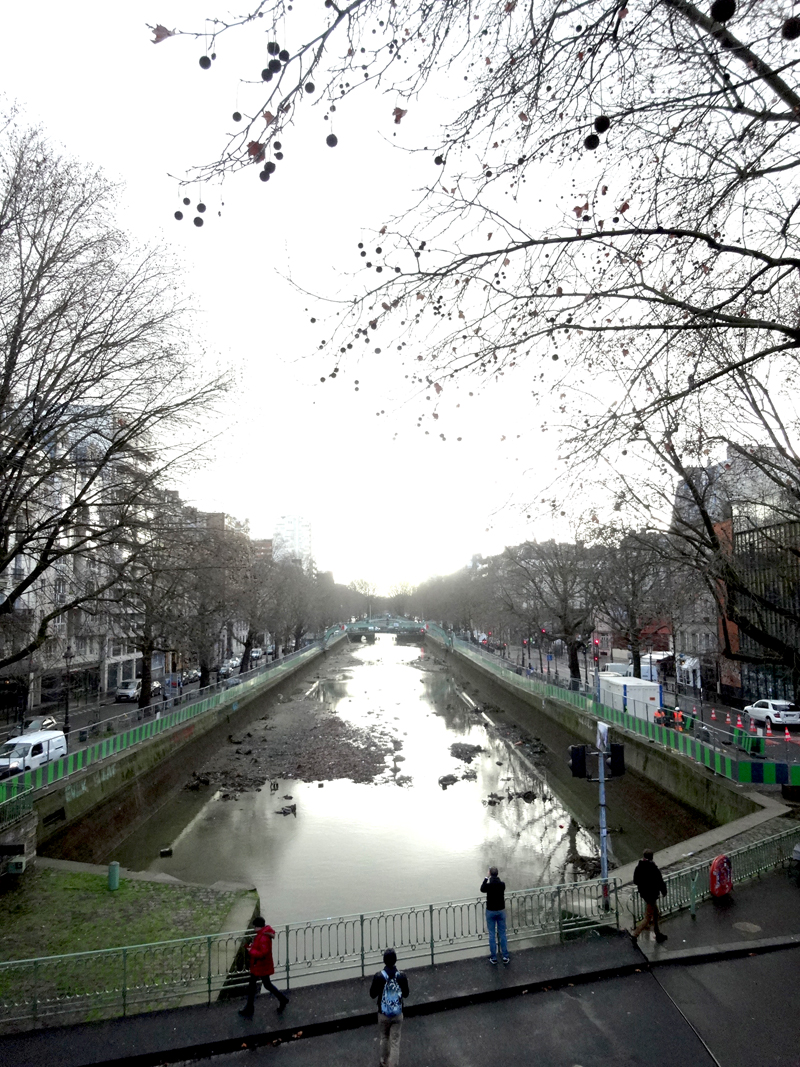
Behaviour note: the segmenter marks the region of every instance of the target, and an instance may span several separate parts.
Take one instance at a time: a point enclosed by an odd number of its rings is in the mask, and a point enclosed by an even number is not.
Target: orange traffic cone
[[[712,721],[716,721],[716,716],[715,709],[711,708],[711,719]]]
[[[766,737],[771,739],[772,735],[771,723],[769,719],[767,719],[766,724]]]
[[[737,723],[736,725],[738,729],[744,729],[742,718],[740,713],[737,717]]]
[[[731,719],[730,711],[728,711],[726,718],[726,725],[731,725],[732,720]]]
[[[757,732],[755,722],[751,717],[750,720],[750,731],[751,733],[755,733]]]
[[[791,736],[787,725],[785,728],[785,738],[786,742],[791,740]]]

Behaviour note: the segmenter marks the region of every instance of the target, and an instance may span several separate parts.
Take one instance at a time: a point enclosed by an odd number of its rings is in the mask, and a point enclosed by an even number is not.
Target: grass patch
[[[228,912],[238,898],[247,895],[246,891],[219,891],[204,887],[176,885],[121,879],[118,891],[108,891],[106,876],[35,868],[16,881],[7,878],[0,881],[0,959],[8,961],[142,944],[214,933],[221,929]]]

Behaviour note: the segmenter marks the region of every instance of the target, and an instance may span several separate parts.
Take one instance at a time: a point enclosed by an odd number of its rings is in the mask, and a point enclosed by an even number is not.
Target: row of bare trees
[[[245,530],[221,515],[208,515],[189,509],[165,486],[203,458],[203,445],[191,428],[208,425],[226,381],[208,372],[191,334],[191,311],[181,295],[180,270],[162,248],[138,247],[115,223],[117,189],[101,173],[59,152],[40,130],[19,126],[12,114],[0,131],[0,670],[28,674],[34,652],[41,667],[58,662],[68,641],[115,639],[135,646],[142,659],[142,701],[149,701],[153,652],[173,650],[187,663],[198,663],[206,684],[223,633],[230,653],[239,652],[245,670],[258,635],[271,634],[282,645],[299,645],[304,635],[352,613],[351,595],[312,569],[260,556]]]
[[[680,608],[682,591],[667,558],[667,545],[663,539],[642,534],[620,537],[611,529],[590,543],[585,540],[529,542],[510,547],[499,555],[483,559],[476,557],[470,566],[449,577],[426,582],[415,591],[419,603],[431,617],[444,619],[455,631],[499,631],[548,649],[557,640],[566,648],[571,678],[580,676],[579,653],[591,645],[592,634],[601,626],[612,633],[619,647],[631,649],[635,676],[641,676],[641,657],[647,635],[670,622]]]
[[[238,656],[242,673],[250,668],[252,649],[270,641],[277,648],[299,648],[308,633],[319,634],[334,622],[349,618],[356,601],[351,591],[335,583],[330,572],[317,573],[311,562],[275,558],[259,552],[259,543],[251,540],[246,529],[223,515],[198,512],[170,499],[151,515],[149,551],[139,555],[113,600],[98,601],[93,608],[94,615],[131,639],[142,657],[142,703],[149,703],[153,652],[172,651],[183,664],[198,664],[201,687],[208,684],[211,672],[223,657]]]
[[[677,443],[664,456],[674,474],[671,497],[651,480],[650,491],[632,475],[628,480],[632,505],[651,525],[634,529],[598,523],[596,513],[589,517],[580,536],[570,541],[527,542],[472,565],[449,577],[425,582],[416,592],[419,609],[462,630],[486,630],[494,621],[519,635],[560,639],[566,645],[572,678],[579,677],[579,654],[601,621],[631,654],[634,675],[641,676],[641,654],[657,630],[669,633],[672,651],[682,651],[680,633],[702,617],[714,641],[704,649],[728,665],[725,684],[747,696],[800,694],[800,517],[796,504],[796,459],[787,447],[748,445],[743,432],[719,460],[704,450],[703,461],[689,465]],[[659,514],[668,516],[660,529],[655,525]]]

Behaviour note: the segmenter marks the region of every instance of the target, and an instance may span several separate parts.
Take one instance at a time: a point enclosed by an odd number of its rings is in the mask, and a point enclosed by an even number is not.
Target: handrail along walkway
[[[246,975],[243,944],[247,931],[235,931],[143,945],[0,963],[0,1024],[35,1023],[45,1018],[120,1015],[150,1010],[170,1000],[210,1002],[226,987],[244,982]],[[368,968],[379,964],[386,946],[396,946],[406,963],[432,964],[453,954],[470,955],[486,952],[485,897],[480,897],[286,924],[278,927],[273,944],[276,972],[283,975],[287,986],[325,981],[332,976],[365,976]],[[522,944],[545,937],[562,941],[583,931],[619,925],[615,882],[612,887],[614,903],[610,910],[605,910],[601,881],[593,880],[507,892],[506,897],[508,943]]]

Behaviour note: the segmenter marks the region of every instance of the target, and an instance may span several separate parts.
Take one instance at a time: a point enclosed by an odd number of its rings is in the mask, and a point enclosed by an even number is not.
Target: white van
[[[120,682],[116,689],[115,697],[115,701],[138,701],[141,695],[142,682],[138,677]]]
[[[48,730],[23,735],[9,740],[0,747],[0,778],[7,778],[27,770],[33,770],[42,765],[67,755],[66,737],[62,731]]]
[[[603,674],[614,674],[614,675],[627,677],[632,675],[632,664],[615,663],[609,662],[602,666],[600,673]]]

